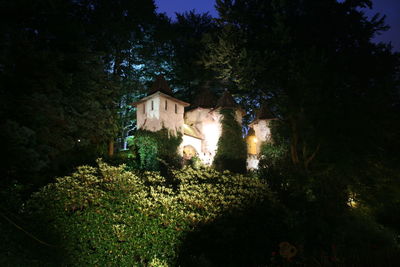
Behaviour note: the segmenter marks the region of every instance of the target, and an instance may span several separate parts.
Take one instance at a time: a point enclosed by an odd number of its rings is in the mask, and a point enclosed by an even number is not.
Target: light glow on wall
[[[255,135],[251,135],[246,138],[247,148],[247,150],[248,154],[252,155],[256,155],[257,153],[257,145],[258,139]]]
[[[205,123],[203,126],[203,132],[206,137],[206,138],[208,141],[209,145],[216,145],[218,142],[221,132],[217,124],[215,123]]]

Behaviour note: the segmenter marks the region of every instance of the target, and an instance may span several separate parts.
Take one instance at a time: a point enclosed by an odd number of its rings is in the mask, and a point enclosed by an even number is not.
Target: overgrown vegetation
[[[312,266],[399,266],[400,166],[399,162],[400,138],[399,54],[394,52],[389,44],[373,44],[372,38],[386,28],[383,17],[368,17],[362,12],[372,4],[369,0],[332,0],[216,1],[220,19],[214,20],[206,14],[179,14],[176,22],[157,12],[152,0],[86,0],[34,1],[0,1],[4,17],[0,25],[0,135],[4,158],[0,166],[0,237],[0,266],[110,265],[129,266],[135,265],[150,266],[176,265],[187,266],[280,266],[289,265]],[[215,163],[220,172],[203,168],[193,159],[194,169],[179,170],[181,160],[175,155],[179,137],[170,139],[166,130],[159,133],[138,132],[126,157],[109,157],[107,162],[125,161],[126,167],[112,167],[100,162],[99,167],[78,166],[94,164],[97,157],[104,155],[135,128],[135,111],[129,104],[145,95],[145,90],[155,74],[165,74],[178,98],[188,102],[200,85],[206,82],[217,92],[227,88],[238,97],[246,111],[252,111],[265,99],[277,119],[273,123],[273,143],[264,145],[259,170],[250,177],[233,174],[224,171],[244,172],[246,155],[240,129],[232,111],[222,110],[226,119]]]
[[[28,205],[28,210],[33,217],[39,220],[37,225],[48,225],[46,231],[56,234],[59,239],[57,243],[66,253],[66,264],[76,266],[112,265],[119,266],[131,266],[136,265],[151,266],[151,262],[158,260],[166,264],[175,265],[187,233],[196,229],[201,225],[209,224],[223,215],[234,214],[241,211],[252,205],[266,202],[273,205],[273,198],[266,184],[259,180],[227,172],[221,173],[211,169],[194,170],[190,168],[173,171],[178,187],[172,187],[165,178],[154,172],[137,173],[126,171],[125,166],[113,167],[99,161],[99,168],[85,166],[81,167],[71,176],[58,178],[56,182],[48,185],[33,196]]]
[[[239,173],[246,173],[247,146],[242,136],[242,129],[240,125],[236,119],[235,109],[227,108],[223,108],[219,111],[223,117],[221,122],[222,128],[222,132],[220,137],[218,141],[218,148],[214,160],[213,164],[217,170],[223,171],[224,170],[228,170]]]
[[[182,167],[182,158],[178,153],[178,148],[182,141],[182,134],[178,133],[175,135],[167,129],[164,128],[159,131],[155,132],[144,130],[140,130],[136,131],[134,136],[128,142],[129,151],[124,154],[129,159],[125,162],[129,163],[131,167],[151,171],[161,170],[165,173],[168,168],[178,168]]]
[[[338,218],[319,213],[317,201],[305,198],[298,208],[285,206],[269,188],[265,180],[228,172],[219,172],[210,168],[173,170],[174,182],[156,172],[127,171],[126,166],[111,166],[99,160],[98,167],[81,166],[71,176],[61,177],[32,196],[19,215],[28,223],[23,226],[31,236],[20,233],[10,240],[25,240],[18,248],[15,243],[9,243],[12,247],[0,247],[1,258],[4,265],[24,265],[111,266],[277,266],[284,265],[317,266],[376,266],[383,263],[387,267],[398,261],[399,248],[395,241],[395,235],[358,210],[349,209]],[[292,256],[278,247],[288,243],[296,250]],[[1,230],[7,240],[14,231],[8,232],[12,227],[6,226]],[[15,257],[15,252],[23,253],[24,257]],[[40,247],[28,251],[25,246]]]

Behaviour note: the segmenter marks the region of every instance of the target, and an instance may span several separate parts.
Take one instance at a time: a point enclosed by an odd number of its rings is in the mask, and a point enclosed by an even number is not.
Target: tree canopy
[[[0,203],[7,203],[0,210],[0,230],[6,241],[0,251],[2,262],[9,263],[8,255],[17,255],[15,262],[23,262],[28,254],[37,263],[49,260],[27,246],[25,240],[36,242],[18,223],[47,236],[49,224],[56,233],[55,240],[68,240],[63,246],[72,255],[87,254],[80,260],[93,263],[108,262],[112,258],[136,264],[159,264],[157,255],[171,263],[179,261],[178,252],[184,254],[182,264],[225,265],[288,265],[282,254],[273,256],[265,248],[265,239],[271,251],[280,241],[299,250],[294,264],[319,264],[317,257],[326,255],[327,264],[369,262],[369,257],[353,258],[374,252],[374,261],[386,265],[378,253],[385,253],[386,260],[397,260],[390,255],[399,255],[395,237],[400,231],[400,137],[400,55],[392,51],[390,45],[372,42],[373,37],[388,28],[382,15],[367,17],[363,10],[371,7],[371,0],[215,0],[219,18],[192,12],[178,14],[174,21],[165,14],[157,14],[154,0],[18,0],[12,1],[0,0],[0,121],[3,158],[0,167]],[[177,98],[193,103],[193,97],[199,90],[206,99],[212,92],[221,93],[227,89],[233,94],[226,105],[217,104],[223,116],[223,127],[214,166],[223,172],[197,166],[195,170],[171,170],[181,162],[174,152],[182,139],[168,139],[168,132],[150,133],[136,132],[135,109],[129,104],[145,96],[152,81],[158,75],[165,76]],[[244,128],[261,104],[265,103],[276,119],[271,122],[272,143],[263,144],[259,170],[248,175],[232,175],[224,170],[245,172],[246,150],[241,128],[235,118],[236,99],[246,111]],[[135,142],[136,162],[127,156],[107,158],[134,131],[136,136]],[[129,163],[116,167],[101,163],[99,168],[88,167],[99,157],[110,163]],[[29,201],[41,214],[28,209],[25,200],[42,185],[47,185]],[[164,219],[180,215],[188,218],[171,224]],[[238,207],[232,214],[224,213],[223,205]],[[145,170],[158,168],[156,160],[163,164],[161,174]],[[70,174],[78,165],[83,165],[71,176],[55,179]],[[197,219],[206,217],[201,226],[193,223]],[[83,243],[81,226],[87,230]],[[175,241],[165,249],[172,235]],[[45,246],[45,255],[52,254]],[[72,257],[72,264],[80,261]]]
[[[350,184],[367,183],[373,178],[378,185],[380,178],[367,175],[374,173],[373,169],[388,166],[394,167],[395,150],[399,148],[398,134],[399,108],[399,55],[392,52],[389,45],[372,43],[372,38],[387,27],[384,23],[384,17],[378,15],[368,18],[361,9],[371,7],[371,1],[341,1],[331,0],[317,1],[309,0],[289,1],[281,0],[275,1],[217,0],[217,9],[220,15],[219,23],[222,29],[213,42],[208,44],[208,55],[204,63],[216,71],[220,78],[234,83],[241,94],[254,99],[266,98],[270,107],[279,118],[275,128],[276,142],[286,142],[291,164],[300,171],[313,171],[326,174],[334,170],[338,178],[325,183],[342,184],[339,191],[343,193]]]
[[[86,151],[93,155],[100,153],[105,142],[116,137],[118,131],[117,116],[117,103],[124,93],[123,81],[130,71],[124,68],[132,57],[130,52],[132,45],[138,43],[143,37],[145,29],[156,19],[154,1],[51,1],[37,1],[33,4],[28,1],[1,1],[2,12],[8,16],[2,16],[0,58],[1,118],[2,138],[7,159],[2,170],[6,176],[21,178],[27,174],[45,169],[59,169],[58,164],[64,165],[67,157],[79,157]]]

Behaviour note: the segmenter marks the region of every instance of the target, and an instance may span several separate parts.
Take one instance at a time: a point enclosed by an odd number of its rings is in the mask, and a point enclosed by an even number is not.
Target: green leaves
[[[247,150],[246,144],[242,136],[242,131],[241,127],[237,121],[235,117],[236,113],[235,109],[221,109],[220,112],[223,116],[222,121],[222,133],[220,138],[218,142],[218,148],[213,164],[218,171],[227,170],[239,173],[243,173],[246,172],[246,168]]]
[[[239,212],[249,206],[273,200],[267,185],[258,179],[228,172],[221,173],[209,168],[196,170],[189,168],[174,171],[174,176],[178,183],[178,187],[172,188],[165,178],[154,172],[137,173],[126,171],[124,164],[117,167],[110,166],[99,160],[98,167],[81,166],[70,176],[58,178],[56,182],[48,185],[33,195],[28,205],[28,210],[39,223],[45,223],[60,237],[59,244],[67,253],[67,264],[74,266],[101,265],[115,264],[121,266],[143,265],[158,262],[175,265],[179,250],[186,235],[200,225],[212,222],[222,216]]]
[[[166,168],[165,163],[170,167],[177,167],[181,166],[181,158],[178,154],[178,146],[182,143],[182,138],[180,134],[178,136],[174,136],[166,129],[164,128],[156,132],[141,130],[137,131],[130,144],[131,144],[130,149],[133,153],[139,169],[146,170],[162,170]]]
[[[267,99],[270,108],[279,119],[275,124],[273,137],[277,148],[281,147],[289,153],[282,154],[282,160],[276,161],[271,157],[271,164],[281,165],[281,169],[265,168],[266,172],[270,171],[272,179],[278,179],[276,174],[285,173],[292,168],[300,189],[304,184],[319,187],[318,180],[334,184],[326,186],[334,191],[337,184],[332,177],[341,177],[342,189],[332,193],[343,197],[345,192],[339,192],[348,186],[362,188],[362,185],[375,181],[375,187],[379,188],[379,180],[384,180],[386,175],[381,171],[376,171],[376,164],[382,164],[398,173],[398,167],[393,166],[394,151],[399,150],[400,146],[398,139],[393,137],[399,132],[399,99],[398,95],[399,79],[399,64],[398,55],[393,53],[388,44],[375,44],[371,42],[374,35],[385,29],[383,18],[378,16],[368,18],[362,9],[370,6],[370,1],[337,1],[333,0],[317,1],[310,0],[300,1],[275,0],[271,1],[222,1],[217,1],[217,8],[221,14],[219,22],[223,27],[213,42],[209,43],[206,64],[218,73],[220,77],[231,81],[240,89],[241,94],[256,103],[263,99]],[[298,177],[310,177],[314,175],[320,178],[302,180]],[[396,177],[392,175],[393,186],[397,187]],[[289,175],[282,175],[284,180]]]
[[[134,76],[131,69],[134,59],[140,53],[135,45],[142,44],[144,36],[156,18],[154,1],[146,0],[128,1],[124,0],[116,1],[91,0],[85,1],[39,1],[32,5],[24,0],[3,4],[5,13],[10,14],[11,19],[7,20],[6,27],[2,27],[0,55],[1,68],[0,75],[0,109],[1,127],[10,130],[2,133],[2,137],[6,144],[6,152],[10,152],[9,157],[9,166],[2,171],[3,176],[21,180],[24,176],[29,182],[40,183],[31,178],[40,172],[42,177],[44,171],[58,173],[77,164],[87,163],[104,154],[105,144],[116,137],[119,132],[127,133],[125,121],[118,121],[119,101],[129,86],[129,93],[143,89],[137,83],[140,78]],[[25,152],[22,147],[9,141],[23,142],[28,129],[32,138]],[[28,160],[24,162],[36,162],[35,166],[19,167],[22,154]],[[126,110],[127,118],[133,113]],[[136,81],[127,83],[128,78]],[[124,100],[129,103],[129,99]]]

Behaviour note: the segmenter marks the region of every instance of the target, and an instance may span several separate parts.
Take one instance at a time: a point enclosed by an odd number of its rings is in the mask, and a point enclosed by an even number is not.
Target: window
[[[154,110],[154,101],[151,101],[151,110]]]
[[[143,106],[143,114],[145,114],[146,105],[144,103]]]
[[[176,103],[175,105],[175,112],[177,115],[178,112],[178,108]]]
[[[168,108],[168,103],[166,99],[165,101],[165,110],[169,109]]]

